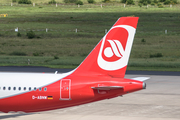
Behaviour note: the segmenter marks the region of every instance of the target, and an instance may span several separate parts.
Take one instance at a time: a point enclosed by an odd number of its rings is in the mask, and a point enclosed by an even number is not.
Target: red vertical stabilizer
[[[130,54],[137,25],[138,21],[138,17],[121,17],[113,26],[108,32],[86,58],[79,66],[74,72],[73,74],[86,75],[84,74],[93,75],[106,75],[114,77],[123,78],[125,74],[128,61]]]

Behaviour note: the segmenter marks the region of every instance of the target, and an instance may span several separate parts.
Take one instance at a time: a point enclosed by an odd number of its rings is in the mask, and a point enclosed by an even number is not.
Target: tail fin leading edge
[[[130,54],[137,25],[138,21],[138,17],[121,17],[113,26],[97,45],[86,58],[79,66],[74,72],[74,74],[87,74],[92,75],[90,74],[104,75],[108,75],[114,77],[119,77],[124,78],[124,77]]]

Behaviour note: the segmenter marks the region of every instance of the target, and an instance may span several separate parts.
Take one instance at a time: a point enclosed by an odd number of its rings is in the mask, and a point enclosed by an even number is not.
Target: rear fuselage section
[[[22,79],[14,77],[7,79],[6,77],[6,82],[3,80],[0,81],[0,97],[1,95],[0,102],[0,111],[7,112],[13,111],[18,112],[18,111],[29,112],[33,112],[49,110],[61,108],[78,105],[96,101],[106,99],[112,98],[126,94],[132,92],[142,89],[142,82],[121,78],[113,78],[109,76],[95,76],[89,77],[81,75],[80,76],[70,75],[64,78],[64,75],[52,74],[51,75],[47,74],[40,74],[41,79],[37,79],[39,75],[32,76],[31,74],[20,74],[17,76],[21,76]],[[96,90],[91,88],[97,86],[120,86],[124,87],[120,89],[106,90]],[[52,78],[49,82],[46,78]],[[33,80],[35,84],[30,84]],[[20,83],[22,84],[16,84],[16,82]],[[61,78],[63,76],[62,80],[57,77]],[[41,84],[38,85],[39,81]],[[13,79],[14,80],[9,80],[9,79]],[[13,74],[8,74],[11,75]]]

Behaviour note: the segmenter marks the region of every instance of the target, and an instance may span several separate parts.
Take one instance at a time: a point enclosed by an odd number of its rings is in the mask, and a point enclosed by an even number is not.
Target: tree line
[[[162,6],[162,4],[166,5],[170,5],[171,3],[171,5],[178,4],[177,0],[139,0],[138,3],[139,6],[142,7],[142,5],[149,5],[147,4],[151,5],[155,5]],[[83,5],[83,2],[80,0],[64,0],[64,3],[74,3],[78,5]],[[17,2],[19,4],[32,4],[31,0],[12,0],[12,2]],[[121,0],[121,4],[122,3],[129,5],[135,5],[135,4],[134,0]],[[54,0],[51,0],[47,3],[51,4],[55,4],[58,3]],[[87,0],[87,2],[91,4],[95,3],[95,0]],[[106,3],[111,2],[111,0],[103,0],[102,2]]]

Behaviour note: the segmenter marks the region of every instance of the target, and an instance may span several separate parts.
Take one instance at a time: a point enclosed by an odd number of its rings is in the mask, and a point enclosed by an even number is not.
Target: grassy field
[[[0,14],[8,13],[8,17],[0,17],[0,66],[5,66],[9,65],[18,66],[23,66],[28,65],[28,60],[31,66],[41,66],[61,68],[74,68],[79,65],[81,61],[85,58],[94,47],[105,34],[105,29],[109,30],[109,29],[120,16],[129,16],[133,15],[139,17],[139,21],[135,38],[132,50],[128,67],[129,70],[150,70],[173,71],[180,71],[180,20],[180,6],[176,5],[171,8],[167,6],[163,8],[159,8],[155,6],[144,7],[132,6],[123,7],[123,4],[118,4],[114,5],[110,4],[105,4],[102,9],[100,6],[86,4],[79,8],[75,5],[59,6],[57,7],[49,5],[42,6],[38,4],[35,8],[29,5],[19,6],[17,5],[12,7],[7,5],[1,6]],[[27,38],[26,34],[29,30],[33,30],[38,38],[30,39]],[[18,37],[16,32],[13,30],[18,27],[22,37]],[[159,52],[162,56],[157,58],[156,56]],[[75,33],[76,28],[79,32]],[[46,28],[48,28],[48,32],[46,32]],[[167,34],[165,34],[165,30],[167,30]]]
[[[47,3],[45,4],[50,3],[48,2],[52,0],[30,0],[34,3],[38,3],[37,4],[43,3],[41,4]],[[12,2],[12,0],[1,0],[0,3],[4,4],[8,4]],[[64,3],[64,0],[54,0],[58,3]],[[102,3],[103,0],[95,0],[96,3]],[[109,0],[112,2],[120,2],[120,0]],[[82,3],[88,3],[87,0],[80,0],[84,2]],[[134,0],[136,2],[140,0]],[[176,0],[179,2],[180,0]]]
[[[48,2],[52,0],[30,0],[34,3],[41,4],[45,4],[50,3]],[[1,0],[0,3],[4,4],[8,4],[12,2],[12,0]],[[64,0],[54,0],[58,3],[64,3]],[[103,1],[104,0],[95,0],[96,3],[99,3]],[[84,4],[85,3],[88,3],[87,0],[82,0]],[[119,0],[110,0],[114,2],[119,2]]]

